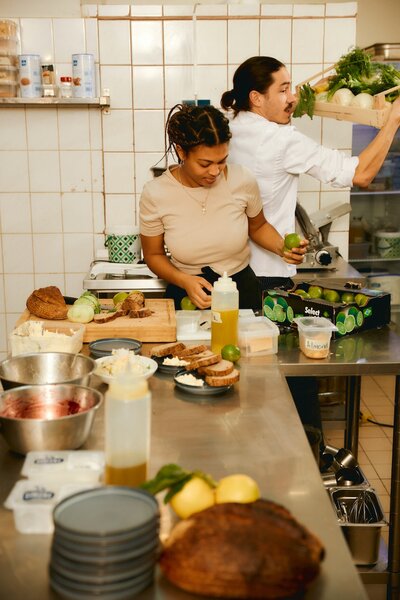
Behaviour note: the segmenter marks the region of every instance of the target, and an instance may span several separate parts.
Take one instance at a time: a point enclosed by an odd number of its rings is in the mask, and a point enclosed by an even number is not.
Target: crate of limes
[[[296,317],[306,316],[325,317],[331,320],[337,327],[337,331],[333,333],[334,337],[340,337],[360,331],[384,326],[390,322],[390,294],[364,288],[355,290],[345,287],[328,288],[318,282],[298,282],[291,291],[285,291],[276,289],[263,292],[263,311],[264,315],[279,325],[290,325]]]

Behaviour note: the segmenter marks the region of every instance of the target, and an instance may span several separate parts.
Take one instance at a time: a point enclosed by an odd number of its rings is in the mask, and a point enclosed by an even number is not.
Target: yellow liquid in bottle
[[[211,350],[215,353],[220,353],[223,347],[228,344],[237,345],[238,343],[238,323],[239,309],[234,309],[232,310],[227,310],[213,311],[211,323]]]
[[[146,462],[141,464],[128,467],[116,467],[106,464],[105,471],[105,483],[108,485],[115,485],[135,487],[146,481],[147,477],[147,466]]]

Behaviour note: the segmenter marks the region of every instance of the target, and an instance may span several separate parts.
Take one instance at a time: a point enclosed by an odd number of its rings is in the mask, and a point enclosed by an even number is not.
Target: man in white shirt
[[[323,147],[298,131],[289,123],[297,101],[291,90],[290,76],[284,64],[274,58],[258,56],[247,60],[238,67],[233,78],[233,89],[222,94],[221,107],[234,112],[230,124],[232,136],[230,143],[229,162],[245,165],[256,177],[260,190],[264,214],[266,218],[282,236],[295,231],[295,212],[299,175],[305,173],[333,187],[340,188],[356,185],[366,187],[376,175],[383,163],[400,123],[400,97],[394,102],[388,121],[375,138],[362,152],[359,157],[349,157],[341,152]],[[281,261],[271,253],[251,243],[251,265],[264,290],[279,286],[289,290],[293,285],[291,277],[296,274],[296,267]],[[287,380],[303,424],[310,424],[322,430],[318,399],[318,387],[316,378],[299,378],[291,377]]]

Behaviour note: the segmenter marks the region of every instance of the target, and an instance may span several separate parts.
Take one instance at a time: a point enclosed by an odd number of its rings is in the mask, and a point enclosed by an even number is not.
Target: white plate
[[[147,379],[153,375],[156,371],[158,367],[157,362],[150,358],[139,355],[134,355],[135,363],[137,362],[139,364],[143,367],[143,372],[137,372],[129,370],[126,373],[131,376],[141,377]],[[98,366],[95,371],[94,374],[98,376],[102,381],[108,384],[116,380],[117,375],[109,375],[99,372],[100,367],[109,364],[116,360],[116,356],[108,356],[100,358],[95,361]]]

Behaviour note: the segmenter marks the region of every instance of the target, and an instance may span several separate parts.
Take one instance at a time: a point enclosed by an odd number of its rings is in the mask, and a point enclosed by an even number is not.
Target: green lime
[[[359,293],[360,294],[356,294],[354,299],[358,306],[363,307],[368,303],[368,298],[366,295]]]
[[[276,302],[275,301],[271,296],[266,296],[264,299],[264,306],[267,306],[271,308],[272,310],[274,307]]]
[[[349,333],[353,331],[355,327],[356,321],[354,316],[352,315],[348,315],[345,320],[344,324],[346,332]]]
[[[343,303],[349,304],[354,302],[354,294],[350,292],[344,292],[343,294],[342,292],[341,299]]]
[[[349,315],[353,315],[356,319],[358,312],[359,314],[359,309],[354,306],[347,308],[347,312]]]
[[[336,324],[340,323],[344,323],[346,318],[346,314],[342,311],[338,313],[336,319]]]
[[[272,320],[274,320],[274,314],[273,309],[269,306],[265,304],[264,305],[264,312],[265,316]]]
[[[285,298],[281,297],[278,297],[277,300],[277,304],[281,306],[282,308],[286,310],[288,306],[288,304]]]
[[[121,291],[114,295],[113,299],[113,303],[115,307],[118,304],[123,302],[129,295],[129,293],[127,292],[123,292]]]
[[[340,297],[338,292],[334,290],[326,289],[325,288],[323,295],[323,297],[326,301],[335,303],[340,301]]]
[[[183,297],[180,303],[181,309],[184,310],[196,310],[196,305],[192,302],[188,296],[184,296],[186,297]]]
[[[357,315],[356,316],[356,323],[358,327],[361,327],[363,325],[364,317],[362,311],[358,311]]]
[[[323,288],[322,288],[319,286],[313,286],[313,285],[309,287],[308,292],[308,293],[311,298],[321,298],[323,294]]]
[[[301,288],[297,288],[293,293],[298,295],[302,297],[303,298],[310,298],[310,294]]]
[[[287,309],[287,318],[290,323],[292,323],[294,318],[294,312],[291,306],[288,306]]]
[[[286,313],[284,309],[279,304],[275,305],[275,306],[273,310],[274,320],[275,320],[279,322],[284,322],[286,319]]]
[[[291,250],[291,249],[300,247],[301,240],[300,236],[296,233],[290,233],[285,236],[284,241],[284,245],[286,249]]]
[[[346,333],[346,328],[344,323],[340,321],[336,323],[337,328],[340,335],[345,335]]]
[[[241,355],[240,349],[236,346],[231,344],[230,345],[226,345],[222,348],[221,353],[221,355],[222,359],[231,361],[232,362],[236,362],[240,359]]]

